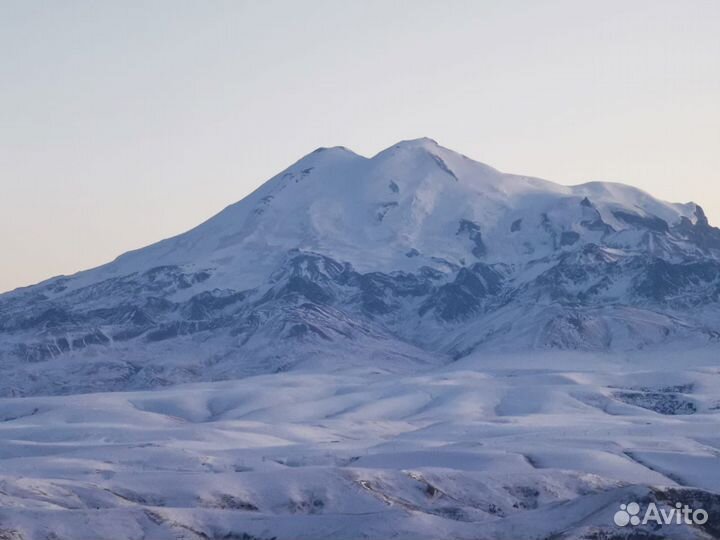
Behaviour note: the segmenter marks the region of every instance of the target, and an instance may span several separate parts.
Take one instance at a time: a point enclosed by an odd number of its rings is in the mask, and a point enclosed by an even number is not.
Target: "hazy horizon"
[[[398,141],[426,136],[451,149],[506,172],[536,176],[567,185],[599,180],[629,183],[665,201],[700,203],[715,226],[720,223],[719,153],[720,133],[720,3],[709,1],[572,2],[567,0],[531,2],[291,2],[174,2],[103,4],[73,1],[63,3],[10,1],[0,5],[0,44],[5,52],[0,89],[0,173],[3,189],[0,205],[0,249],[4,252],[0,292],[107,263],[120,254],[188,230],[254,190],[260,184],[318,146],[343,146],[368,157]]]

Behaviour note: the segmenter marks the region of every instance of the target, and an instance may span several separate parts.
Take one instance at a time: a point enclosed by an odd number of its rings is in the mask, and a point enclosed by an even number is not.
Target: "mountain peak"
[[[420,137],[420,138],[404,140],[399,142],[394,145],[394,147],[413,148],[417,147],[430,148],[436,148],[440,146],[434,139],[427,137]]]
[[[363,270],[412,271],[424,266],[450,268],[480,258],[483,262],[521,265],[552,256],[558,250],[594,243],[614,248],[641,248],[648,224],[663,222],[663,230],[670,229],[684,217],[696,221],[695,206],[664,203],[637,189],[619,184],[592,183],[575,186],[564,186],[543,180],[506,174],[439,145],[435,140],[425,137],[401,141],[370,158],[357,154],[342,146],[316,149],[273,177],[250,195],[189,232],[122,256],[101,270],[103,276],[140,271],[152,264],[176,265],[192,263],[199,267],[229,266],[234,286],[255,284],[275,258],[288,249],[296,247],[337,257]],[[591,202],[594,212],[577,203],[586,198]],[[686,241],[673,236],[669,242]],[[578,238],[570,245],[568,238]]]
[[[357,155],[357,154],[348,148],[344,146],[338,145],[340,146],[324,147],[319,147],[312,151],[309,155],[319,154],[324,153],[347,153]]]
[[[426,137],[421,137],[421,138],[402,140],[381,151],[377,154],[378,156],[396,152],[397,151],[421,151],[436,154],[439,152],[449,152],[454,154],[455,152],[443,147],[436,140]]]

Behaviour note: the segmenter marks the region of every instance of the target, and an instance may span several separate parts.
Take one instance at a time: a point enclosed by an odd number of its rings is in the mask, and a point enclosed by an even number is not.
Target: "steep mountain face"
[[[698,204],[668,204],[626,185],[595,182],[569,187],[534,178],[505,174],[444,148],[427,139],[402,142],[369,159],[342,148],[318,149],[261,186],[257,191],[191,231],[122,256],[105,266],[0,295],[0,396],[156,387],[179,382],[224,379],[294,369],[405,371],[456,360],[474,351],[521,351],[541,349],[634,350],[679,341],[701,345],[720,339],[720,230],[711,226]]]

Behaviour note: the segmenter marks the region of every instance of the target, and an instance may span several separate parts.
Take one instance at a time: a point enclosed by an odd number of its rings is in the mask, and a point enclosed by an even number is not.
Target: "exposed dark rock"
[[[485,298],[499,293],[502,287],[502,277],[497,271],[486,265],[478,263],[469,268],[462,268],[458,273],[454,281],[440,287],[421,307],[419,312],[422,316],[429,311],[434,311],[438,317],[444,320],[451,321],[464,318],[480,310]]]
[[[665,392],[617,392],[613,395],[618,399],[626,403],[646,409],[665,415],[687,415],[697,413],[697,408],[695,404],[680,394]]]
[[[45,310],[39,314],[23,321],[18,324],[18,329],[43,328],[56,328],[66,324],[74,322],[76,317],[66,310],[65,309],[53,306]]]
[[[668,223],[664,220],[656,216],[643,216],[622,211],[614,211],[613,214],[616,218],[634,227],[644,228],[659,233],[669,233],[669,228]]]
[[[434,154],[429,154],[432,158],[441,170],[442,170],[450,176],[456,181],[459,181],[455,174],[440,157]]]
[[[487,251],[486,247],[482,239],[482,235],[478,224],[472,221],[463,218],[459,223],[459,227],[456,236],[465,235],[471,240],[474,245],[472,249],[473,255],[479,258],[483,257]]]
[[[696,206],[695,214],[696,220],[695,225],[686,217],[682,217],[680,223],[674,227],[673,231],[699,247],[704,251],[713,250],[720,250],[720,229],[711,226],[708,221],[701,206]]]
[[[641,274],[636,278],[634,289],[638,295],[658,301],[665,301],[670,297],[678,294],[691,287],[699,287],[705,290],[705,294],[710,293],[707,300],[718,299],[718,284],[720,280],[720,263],[711,260],[682,263],[672,263],[656,257],[643,266]]]
[[[553,226],[552,222],[547,214],[543,212],[540,216],[540,225],[543,230],[549,235],[553,249],[557,249],[558,245],[557,233]]]
[[[398,202],[388,202],[380,205],[380,206],[376,212],[376,217],[377,221],[382,222],[385,217],[390,210],[398,206]]]
[[[560,238],[560,246],[569,246],[574,244],[580,239],[580,235],[574,231],[562,231]]]
[[[394,302],[395,298],[411,296],[422,296],[428,294],[430,287],[426,280],[420,279],[415,275],[398,272],[391,275],[380,273],[356,274],[354,281],[360,289],[362,306],[365,311],[372,314],[381,314],[388,313],[397,307]]]
[[[96,330],[81,337],[72,340],[72,347],[75,349],[81,349],[93,345],[103,345],[109,343],[109,338],[102,332],[96,329]]]
[[[207,291],[192,297],[182,308],[183,315],[189,320],[206,320],[214,318],[218,316],[218,312],[229,306],[239,303],[247,299],[247,293],[243,292],[237,292]]]

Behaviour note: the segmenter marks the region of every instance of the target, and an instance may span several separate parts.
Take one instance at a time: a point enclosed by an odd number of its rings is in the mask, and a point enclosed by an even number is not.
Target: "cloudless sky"
[[[0,0],[0,291],[105,263],[123,252],[187,230],[253,190],[258,185],[316,147],[342,145],[369,156],[400,140],[423,136],[505,171],[537,176],[568,184],[601,179],[630,183],[668,201],[701,203],[713,224],[720,224],[720,0],[437,0],[140,1]]]

